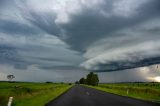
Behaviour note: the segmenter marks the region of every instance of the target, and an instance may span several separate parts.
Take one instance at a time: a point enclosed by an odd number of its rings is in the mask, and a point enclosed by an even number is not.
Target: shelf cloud
[[[38,71],[40,76],[45,74],[51,77],[48,73],[53,73],[53,76],[64,76],[63,71],[68,73],[65,78],[70,78],[72,79],[69,81],[77,79],[73,75],[73,73],[80,75],[85,75],[88,71],[118,73],[114,71],[125,73],[134,73],[128,70],[140,69],[140,67],[149,67],[160,63],[160,6],[160,0],[83,0],[33,0],[14,0],[10,1],[2,0],[0,2],[0,65],[4,71],[8,69],[7,73],[19,71],[23,74],[24,70]],[[149,74],[145,74],[144,79],[148,77],[150,78]],[[43,80],[50,80],[53,78],[48,78]],[[6,74],[2,69],[1,73]],[[136,71],[136,75],[140,71]],[[102,74],[102,79],[105,79]]]

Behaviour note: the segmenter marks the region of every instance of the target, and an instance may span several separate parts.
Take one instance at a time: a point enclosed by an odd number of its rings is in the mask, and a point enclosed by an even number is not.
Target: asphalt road
[[[45,105],[46,106],[160,106],[160,104],[152,103],[153,102],[148,102],[140,100],[130,98],[116,95],[109,93],[108,93],[94,89],[78,85],[76,85],[73,87],[68,91],[56,99],[52,101]]]

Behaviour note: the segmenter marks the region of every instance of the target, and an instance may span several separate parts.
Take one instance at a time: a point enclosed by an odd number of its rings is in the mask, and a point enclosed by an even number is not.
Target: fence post
[[[11,106],[13,99],[13,97],[9,97],[8,105],[6,106]]]

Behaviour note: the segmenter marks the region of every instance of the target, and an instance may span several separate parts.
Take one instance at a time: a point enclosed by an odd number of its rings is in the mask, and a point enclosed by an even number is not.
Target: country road
[[[152,103],[153,102],[148,102],[140,100],[130,98],[116,95],[108,93],[103,92],[98,90],[86,87],[78,85],[76,85],[73,87],[67,92],[62,95],[56,99],[52,101],[45,105],[46,106],[160,106],[160,104]]]

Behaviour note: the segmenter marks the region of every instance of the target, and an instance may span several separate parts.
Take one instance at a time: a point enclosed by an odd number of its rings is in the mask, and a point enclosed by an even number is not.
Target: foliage
[[[85,84],[86,83],[86,79],[85,78],[81,78],[79,81],[80,84]]]
[[[72,83],[68,83],[68,85],[72,85]]]
[[[79,84],[79,81],[76,81],[75,84]]]
[[[80,84],[84,84],[96,86],[98,85],[99,81],[98,75],[93,73],[94,72],[91,72],[86,76],[86,80],[85,78],[81,78],[79,81]]]
[[[94,72],[90,72],[87,76],[86,81],[86,83],[89,85],[97,86],[99,82],[99,80],[98,75],[93,73]]]

